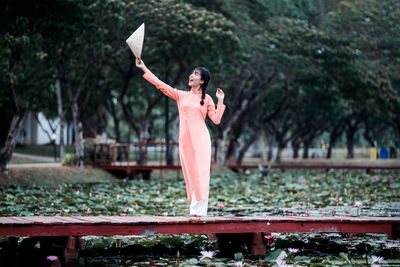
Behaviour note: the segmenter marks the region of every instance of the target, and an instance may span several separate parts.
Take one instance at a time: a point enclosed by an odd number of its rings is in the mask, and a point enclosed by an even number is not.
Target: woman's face
[[[201,78],[201,71],[196,69],[195,69],[189,77],[189,81],[188,85],[193,88],[200,87],[204,82]]]

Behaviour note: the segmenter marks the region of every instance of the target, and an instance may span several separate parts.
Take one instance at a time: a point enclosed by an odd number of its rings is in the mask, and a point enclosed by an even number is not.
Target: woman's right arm
[[[170,97],[176,101],[179,101],[180,97],[183,93],[184,92],[176,89],[175,89],[161,81],[148,69],[140,58],[136,58],[136,66],[141,69],[142,69],[144,73],[143,77],[166,95]]]

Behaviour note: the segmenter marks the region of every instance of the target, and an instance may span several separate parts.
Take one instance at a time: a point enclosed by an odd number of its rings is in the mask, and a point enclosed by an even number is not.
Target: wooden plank
[[[16,221],[18,221],[18,224],[30,224],[34,223],[32,221],[28,219],[24,219],[24,217],[10,216],[12,217],[8,217]]]
[[[19,220],[14,219],[16,218],[10,217],[0,217],[0,225],[3,224],[20,224],[21,221]]]
[[[84,224],[94,224],[99,223],[108,224],[112,222],[106,217],[92,216],[91,216],[70,216],[73,218],[81,220]]]
[[[400,218],[381,218],[377,217],[369,218],[325,217],[300,217],[288,216],[284,217],[262,216],[236,217],[201,217],[133,216],[124,217],[116,216],[99,216],[95,217],[87,216],[83,217],[75,216],[55,216],[49,217],[40,216],[36,217],[8,217],[0,218],[0,236],[72,236],[95,235],[140,235],[163,234],[198,234],[229,233],[274,232],[314,232],[343,233],[383,233],[391,236],[395,228],[400,222]]]
[[[0,228],[0,236],[73,236],[96,235],[144,235],[167,234],[194,234],[217,233],[242,233],[265,232],[315,232],[338,233],[378,233],[391,234],[392,228],[391,224],[380,225],[370,224],[366,224],[362,226],[358,225],[337,225],[316,223],[304,224],[287,222],[285,223],[272,223],[268,225],[264,223],[229,223],[211,224],[161,225],[136,225],[132,226],[120,223],[109,225],[99,224],[101,225],[70,225],[66,226],[60,225],[38,225],[14,227]]]
[[[65,224],[70,224],[83,223],[83,221],[82,220],[75,218],[77,217],[67,216],[50,216],[54,219],[62,221]]]

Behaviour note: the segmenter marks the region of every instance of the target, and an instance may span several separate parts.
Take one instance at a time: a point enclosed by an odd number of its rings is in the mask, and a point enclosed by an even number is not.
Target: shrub
[[[68,153],[64,154],[64,155],[62,159],[62,164],[65,165],[73,165],[75,161],[75,154],[71,153]]]

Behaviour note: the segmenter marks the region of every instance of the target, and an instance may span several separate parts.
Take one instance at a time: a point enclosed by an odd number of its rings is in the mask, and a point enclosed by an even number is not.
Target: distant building
[[[47,144],[51,142],[51,140],[45,130],[50,134],[50,137],[55,137],[56,141],[56,144],[59,144],[60,132],[59,120],[58,118],[52,121],[57,126],[56,131],[54,136],[46,118],[42,113],[38,113],[38,119],[43,127],[41,127],[35,117],[35,115],[33,112],[29,112],[27,116],[20,134],[19,138],[18,143],[22,144],[39,145]],[[73,124],[68,122],[64,130],[64,143],[69,145],[73,143]]]

